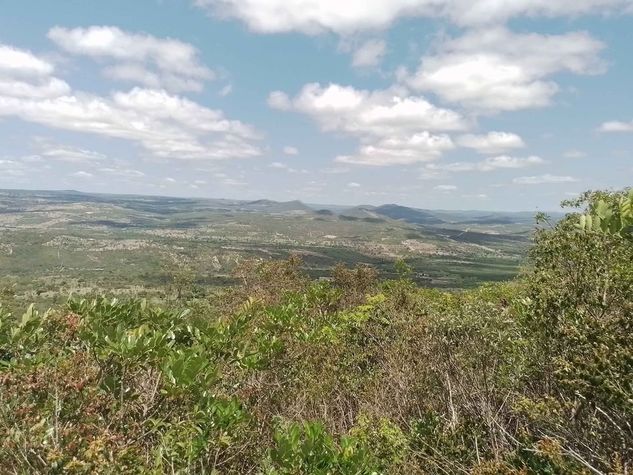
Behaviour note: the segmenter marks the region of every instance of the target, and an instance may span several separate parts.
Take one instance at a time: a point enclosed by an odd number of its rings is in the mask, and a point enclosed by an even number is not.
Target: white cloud
[[[220,90],[218,94],[222,97],[225,97],[231,94],[233,90],[233,88],[232,84],[227,84]]]
[[[93,178],[94,176],[93,174],[85,171],[78,171],[76,172],[71,174],[71,176],[78,178]]]
[[[30,81],[26,81],[0,77],[0,96],[8,96],[30,98],[46,98],[59,96],[70,92],[70,88],[65,81],[55,78],[37,79]]]
[[[334,0],[194,0],[195,4],[207,9],[217,16],[240,19],[253,31],[264,33],[275,33],[297,31],[308,34],[317,34],[330,31],[340,34],[348,34],[366,30],[385,29],[401,17],[445,17],[460,25],[475,25],[499,23],[518,16],[534,16],[555,17],[574,16],[595,12],[602,13],[630,9],[630,0],[519,0],[511,1],[489,0],[348,0],[344,1]]]
[[[492,131],[484,135],[477,135],[469,134],[460,136],[457,140],[457,144],[463,147],[471,148],[482,154],[499,154],[512,149],[523,148],[525,144],[522,138],[516,134],[504,132]]]
[[[403,74],[405,82],[417,90],[432,91],[444,100],[481,112],[495,112],[547,106],[560,88],[549,77],[560,72],[570,72],[576,74],[596,74],[604,71],[604,65],[598,56],[604,45],[584,32],[574,32],[561,35],[519,34],[502,27],[492,29],[471,31],[460,37],[442,42],[437,53],[423,57],[419,69],[412,75]]]
[[[214,73],[200,62],[197,49],[188,43],[169,38],[159,38],[146,34],[130,33],[113,26],[92,26],[88,28],[73,28],[53,27],[48,34],[49,38],[70,54],[88,56],[96,59],[111,60],[114,64],[107,65],[104,71],[110,78],[138,83],[151,88],[163,88],[174,91],[201,91],[204,81],[214,79]]]
[[[281,91],[275,91],[270,93],[267,100],[268,105],[272,108],[280,110],[290,110],[292,107],[292,103],[288,95]]]
[[[0,44],[0,96],[7,96],[29,98],[45,98],[58,96],[69,92],[70,88],[65,81],[51,76],[54,71],[53,64],[37,57],[29,51],[15,48],[10,46]]]
[[[479,193],[477,194],[468,194],[462,195],[463,198],[467,198],[468,199],[472,198],[481,199],[488,199],[488,195],[483,193]]]
[[[290,99],[284,92],[274,91],[269,97],[269,105],[283,110],[292,109],[310,116],[318,122],[324,130],[336,130],[357,135],[391,136],[405,132],[462,130],[468,126],[465,120],[459,113],[450,110],[436,107],[421,96],[414,96],[399,88],[373,91],[361,90],[348,86],[333,84],[324,87],[315,82],[304,86],[300,92],[294,99]]]
[[[370,67],[378,65],[382,60],[386,52],[386,44],[384,40],[379,40],[371,39],[373,40],[368,40],[359,46],[354,52],[352,58],[352,65],[355,67]]]
[[[13,77],[19,76],[31,78],[32,77],[46,77],[53,73],[54,67],[51,63],[36,56],[29,51],[15,48],[7,45],[0,44],[0,76],[7,75]]]
[[[348,188],[359,188],[362,186],[359,183],[355,182],[349,182],[347,185]]]
[[[511,169],[524,168],[535,165],[539,165],[545,163],[543,159],[537,156],[531,156],[524,158],[515,157],[504,155],[500,156],[490,157],[479,163],[479,168],[483,171],[488,171],[500,168],[509,168]]]
[[[361,146],[358,152],[353,155],[341,155],[336,158],[336,162],[372,166],[405,165],[416,163],[432,161],[438,159],[444,151],[454,148],[452,141],[447,135],[433,135],[427,132],[422,132],[417,134],[403,138],[396,137],[383,139],[371,144]]]
[[[446,192],[453,191],[457,190],[457,186],[453,185],[438,185],[434,187],[435,190],[440,191]]]
[[[283,149],[284,154],[294,156],[294,155],[298,155],[299,152],[297,148],[292,146],[285,146]]]
[[[226,119],[222,111],[207,108],[181,96],[172,95],[163,90],[135,88],[128,92],[114,92],[108,98],[92,94],[72,91],[66,83],[53,76],[54,66],[28,52],[0,44],[0,117],[17,117],[25,121],[60,129],[89,133],[129,140],[137,143],[155,156],[163,158],[202,159],[222,159],[252,157],[260,154],[260,149],[252,143],[259,136],[251,127],[239,121]],[[84,48],[105,48],[108,42],[98,37],[94,42],[82,43]],[[169,47],[165,54],[167,58],[179,56],[170,52]]]
[[[161,72],[157,73],[147,69],[143,66],[135,64],[124,64],[107,67],[104,70],[105,75],[116,80],[137,83],[150,88],[159,89],[165,89],[178,92],[185,91],[201,91],[203,87],[199,80],[175,75],[169,75]]]
[[[516,169],[525,168],[546,163],[543,159],[537,156],[519,157],[504,155],[499,156],[490,157],[478,162],[456,162],[444,164],[429,164],[426,168],[427,171],[444,172],[464,172],[477,171],[486,172],[501,169]]]
[[[135,88],[128,92],[115,92],[108,98],[80,92],[70,93],[63,87],[49,98],[36,94],[26,96],[18,91],[0,89],[0,116],[14,116],[26,121],[61,129],[90,133],[134,141],[157,157],[192,159],[223,159],[258,156],[261,152],[252,142],[258,136],[250,126],[238,121],[227,119],[221,111],[209,109],[183,97],[171,95],[164,91]],[[36,79],[54,81],[54,77]]]
[[[100,161],[104,160],[108,157],[103,154],[93,151],[70,146],[42,143],[40,146],[41,150],[40,155],[46,158],[65,162],[78,163]]]
[[[289,173],[307,173],[307,170],[303,169],[299,170],[291,167],[281,162],[271,162],[273,163],[269,164],[269,168],[273,168],[287,171]]]
[[[609,121],[604,123],[599,127],[599,131],[604,132],[633,132],[633,121],[628,122],[620,121]]]
[[[145,176],[145,173],[138,170],[128,168],[114,167],[105,167],[99,169],[98,172],[109,174],[115,176],[126,178],[140,178]]]
[[[579,181],[575,178],[570,176],[559,176],[548,174],[537,176],[530,176],[518,177],[512,180],[516,184],[527,185],[549,184],[562,183],[569,183]]]
[[[421,96],[413,96],[401,87],[375,91],[359,90],[349,86],[331,84],[326,87],[313,83],[304,86],[300,93],[292,99],[282,92],[276,91],[270,95],[269,102],[272,106],[284,110],[292,110],[306,114],[318,122],[324,131],[339,132],[356,137],[360,140],[361,146],[356,154],[337,156],[337,162],[378,166],[407,164],[437,159],[445,151],[455,147],[451,140],[446,134],[435,135],[431,132],[462,130],[468,126],[467,121],[459,114],[453,111],[436,107]]]

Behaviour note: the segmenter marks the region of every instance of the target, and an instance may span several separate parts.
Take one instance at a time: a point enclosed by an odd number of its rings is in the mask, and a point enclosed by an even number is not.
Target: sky
[[[0,0],[0,188],[54,189],[192,197],[289,200],[343,205],[396,203],[423,208],[509,210],[556,210],[560,202],[588,189],[622,188],[633,184],[633,0],[133,0]]]

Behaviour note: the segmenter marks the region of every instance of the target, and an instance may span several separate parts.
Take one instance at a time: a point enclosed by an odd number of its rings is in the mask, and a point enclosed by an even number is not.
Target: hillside
[[[628,474],[633,464],[633,378],[631,324],[633,317],[633,194],[590,194],[587,208],[537,232],[529,253],[531,265],[514,281],[451,292],[420,287],[411,280],[411,269],[399,261],[395,278],[381,281],[373,268],[336,266],[327,281],[309,279],[296,256],[283,261],[243,262],[236,270],[236,284],[210,295],[200,295],[186,281],[175,299],[160,306],[143,299],[73,298],[43,313],[30,306],[14,315],[0,304],[0,459],[5,473],[193,473],[291,475],[437,475],[450,473],[495,474]]]
[[[267,200],[250,201],[94,194],[71,191],[34,191],[0,190],[0,265],[4,271],[0,288],[13,288],[19,301],[48,304],[69,294],[88,295],[106,289],[117,295],[137,295],[160,299],[174,264],[188,268],[201,288],[221,287],[230,282],[237,263],[248,258],[283,259],[292,254],[301,255],[308,274],[316,278],[325,276],[336,263],[373,265],[386,277],[393,276],[393,263],[400,258],[407,260],[418,283],[433,287],[452,288],[471,287],[481,282],[503,280],[514,276],[529,244],[534,222],[520,214],[484,214],[490,222],[472,223],[478,216],[468,212],[438,212],[388,205],[377,207],[362,206],[349,208],[306,205],[298,201],[278,202]]]

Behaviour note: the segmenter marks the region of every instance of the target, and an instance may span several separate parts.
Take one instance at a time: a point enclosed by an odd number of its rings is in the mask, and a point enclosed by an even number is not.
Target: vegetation
[[[539,227],[523,275],[513,281],[453,292],[418,287],[412,279],[412,269],[399,261],[395,278],[381,282],[371,267],[336,267],[328,280],[311,280],[296,257],[283,261],[244,261],[235,271],[235,287],[202,296],[190,288],[189,274],[178,268],[173,300],[160,307],[141,299],[71,298],[66,305],[41,313],[31,306],[21,317],[0,309],[0,457],[4,473],[96,473],[339,474],[572,474],[627,474],[633,466],[633,300],[633,241],[631,237],[630,193],[588,193],[572,204],[581,208],[555,224]],[[604,224],[587,226],[587,216],[596,217]]]
[[[282,260],[294,254],[302,257],[302,269],[313,279],[328,276],[331,268],[341,262],[349,266],[370,265],[386,277],[392,277],[394,259],[405,257],[413,269],[412,279],[425,286],[440,288],[471,288],[488,281],[503,281],[515,276],[528,248],[534,218],[523,213],[504,213],[425,211],[393,206],[317,210],[298,202],[242,201],[92,194],[67,191],[34,191],[0,190],[0,291],[11,295],[13,301],[3,301],[16,313],[33,303],[41,310],[64,303],[70,294],[87,298],[105,294],[122,298],[147,298],[152,304],[163,305],[177,296],[192,282],[198,296],[235,283],[234,272],[240,262],[253,259]]]

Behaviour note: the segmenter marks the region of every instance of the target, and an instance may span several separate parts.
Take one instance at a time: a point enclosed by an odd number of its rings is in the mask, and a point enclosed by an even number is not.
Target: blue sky
[[[301,200],[314,203],[361,204],[397,203],[426,208],[513,210],[555,209],[560,201],[589,188],[620,188],[633,183],[633,2],[629,0],[516,0],[235,0],[37,1],[3,2],[0,22],[0,188],[73,189],[85,191],[249,199]]]

